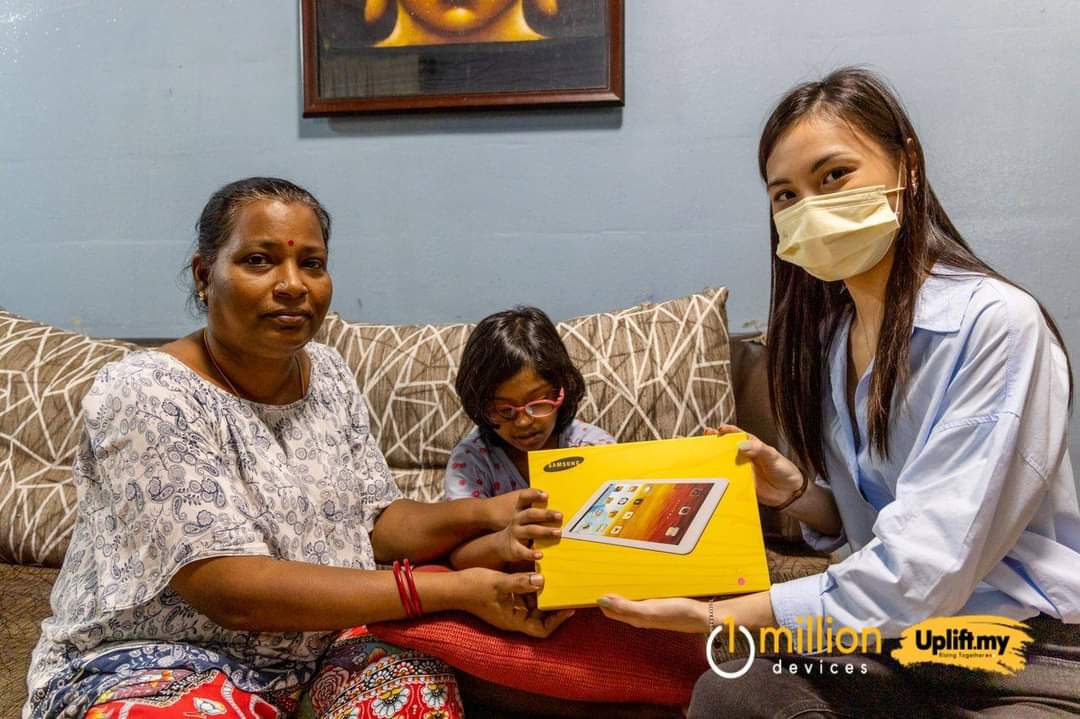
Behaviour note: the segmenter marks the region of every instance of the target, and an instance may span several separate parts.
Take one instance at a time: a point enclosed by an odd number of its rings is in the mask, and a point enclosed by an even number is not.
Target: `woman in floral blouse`
[[[334,350],[311,342],[328,309],[333,287],[327,270],[328,214],[310,193],[281,179],[252,178],[227,185],[211,197],[198,223],[198,246],[191,263],[197,306],[207,314],[206,329],[103,368],[84,402],[85,428],[75,469],[79,516],[31,668],[25,717],[278,717],[293,714],[307,688],[316,714],[329,717],[460,716],[461,704],[452,672],[440,661],[377,642],[361,628],[368,623],[451,609],[465,610],[500,628],[546,637],[569,615],[531,611],[518,595],[537,591],[543,577],[478,569],[439,573],[379,572],[375,562],[431,560],[482,532],[504,530],[507,561],[533,556],[517,537],[544,537],[556,531],[538,522],[558,522],[553,512],[527,508],[544,497],[532,490],[494,499],[424,505],[401,498],[370,428],[367,407],[347,366]]]

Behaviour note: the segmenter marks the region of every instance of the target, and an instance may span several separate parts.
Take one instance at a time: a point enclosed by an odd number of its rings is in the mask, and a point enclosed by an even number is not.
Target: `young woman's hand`
[[[749,435],[749,439],[739,444],[739,454],[752,462],[754,467],[756,493],[759,502],[767,506],[778,506],[788,501],[803,485],[803,476],[799,468],[774,448],[766,444],[753,435]],[[735,425],[722,424],[718,428],[705,428],[705,435],[722,435],[745,432]]]
[[[461,608],[497,628],[521,633],[540,638],[547,637],[573,614],[573,610],[564,610],[556,612],[545,612],[535,609],[535,605],[524,598],[533,596],[543,585],[543,576],[527,572],[512,574],[481,568],[471,568],[460,572],[465,583],[466,604]]]
[[[690,598],[669,598],[635,601],[629,600],[617,595],[608,595],[599,599],[598,603],[604,615],[612,619],[626,623],[638,628],[659,629],[688,633],[708,633],[708,612],[707,603]]]
[[[510,522],[500,533],[497,543],[500,558],[505,562],[531,562],[541,559],[542,553],[532,548],[533,540],[544,538],[558,539],[561,535],[562,513],[547,509],[547,494],[537,490],[529,489],[517,492],[514,513]]]
[[[706,634],[710,632],[709,601],[684,598],[669,598],[634,601],[610,594],[598,599],[598,604],[605,616],[641,628],[661,629],[680,632]],[[712,602],[712,627],[723,626],[729,621],[755,631],[763,627],[777,626],[769,591],[762,591]]]

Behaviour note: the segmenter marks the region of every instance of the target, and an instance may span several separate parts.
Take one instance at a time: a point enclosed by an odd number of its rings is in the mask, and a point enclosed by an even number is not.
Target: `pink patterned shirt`
[[[481,437],[478,430],[474,429],[452,451],[447,467],[444,481],[445,499],[480,498],[492,497],[529,486],[503,448],[490,445]],[[610,444],[615,444],[615,439],[601,428],[575,419],[559,436],[558,447],[565,448]]]

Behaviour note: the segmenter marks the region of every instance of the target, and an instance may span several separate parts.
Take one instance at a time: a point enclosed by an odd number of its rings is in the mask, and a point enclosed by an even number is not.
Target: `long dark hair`
[[[476,327],[467,340],[456,379],[455,387],[465,412],[476,425],[485,441],[496,446],[505,445],[488,418],[488,412],[497,387],[525,367],[530,367],[553,387],[564,389],[564,399],[558,413],[554,431],[557,435],[567,428],[574,419],[585,390],[585,382],[580,372],[574,365],[553,323],[545,313],[537,308],[519,306],[485,317]]]
[[[977,257],[948,217],[926,178],[923,150],[914,129],[894,92],[883,79],[862,68],[848,67],[835,71],[821,80],[798,85],[781,100],[765,124],[759,145],[759,172],[767,183],[766,163],[783,134],[805,117],[821,115],[849,123],[877,142],[885,150],[901,157],[905,172],[900,229],[895,242],[895,257],[886,288],[885,311],[877,345],[867,411],[870,446],[883,457],[888,457],[888,427],[894,391],[904,386],[908,378],[910,345],[917,291],[935,264],[995,278],[1016,286]],[[824,282],[776,256],[778,233],[770,218],[772,262],[768,353],[770,400],[780,432],[803,466],[826,478],[822,424],[823,390],[823,361],[852,302],[843,282]],[[1064,341],[1049,312],[1041,308],[1047,324],[1064,350]],[[1072,395],[1070,364],[1070,404]]]

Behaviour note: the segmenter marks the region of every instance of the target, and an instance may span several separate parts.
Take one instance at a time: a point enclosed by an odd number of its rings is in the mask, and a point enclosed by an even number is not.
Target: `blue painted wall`
[[[938,0],[762,3],[756,0],[627,0],[627,107],[607,110],[305,120],[300,117],[297,6],[286,0],[206,0],[136,3],[114,0],[0,0],[0,195],[2,202],[0,304],[26,316],[97,335],[172,336],[192,329],[177,277],[193,238],[193,224],[208,194],[226,181],[252,174],[285,175],[314,190],[335,216],[332,262],[336,285],[335,309],[349,318],[389,322],[469,320],[517,302],[536,303],[558,318],[686,294],[707,285],[728,285],[732,328],[766,317],[768,278],[766,199],[756,174],[755,141],[769,108],[791,84],[847,63],[867,63],[893,79],[916,122],[930,158],[929,176],[954,220],[985,259],[1038,294],[1057,317],[1080,363],[1079,246],[1080,128],[1080,3],[1073,1]]]

